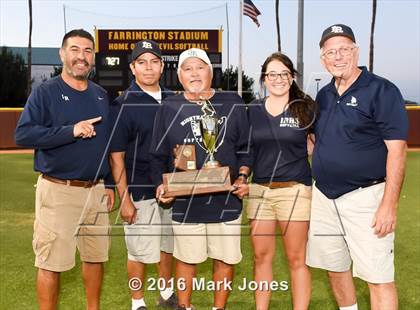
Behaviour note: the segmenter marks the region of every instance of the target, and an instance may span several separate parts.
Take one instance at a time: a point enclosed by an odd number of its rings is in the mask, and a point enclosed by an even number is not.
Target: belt
[[[295,185],[299,184],[299,182],[293,181],[285,181],[283,182],[278,182],[260,183],[257,184],[261,185],[270,188],[270,189],[285,188],[291,187]]]
[[[361,186],[361,188],[365,188],[371,186],[385,182],[385,178],[380,178],[382,179],[376,179],[378,180],[371,181],[365,185]]]
[[[99,180],[93,181],[72,180],[65,180],[56,178],[43,174],[42,173],[42,178],[54,183],[61,184],[65,185],[78,187],[89,188],[94,186],[100,182]]]

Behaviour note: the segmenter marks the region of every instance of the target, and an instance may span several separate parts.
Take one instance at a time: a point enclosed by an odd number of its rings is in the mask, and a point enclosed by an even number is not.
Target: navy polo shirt
[[[32,91],[19,120],[15,133],[16,144],[35,149],[34,162],[34,170],[56,178],[68,180],[93,180],[103,178],[109,171],[106,148],[109,138],[109,106],[108,97],[104,89],[88,80],[88,88],[82,92],[74,89],[64,82],[60,75],[43,83]],[[73,137],[73,129],[75,124],[83,120],[94,118],[99,116],[103,117],[101,121],[94,124],[96,136],[85,139]]]
[[[362,72],[356,81],[340,96],[337,92],[334,78],[330,83],[320,90],[316,98],[319,108],[319,114],[315,127],[316,140],[312,163],[313,174],[317,188],[329,198],[334,199],[358,188],[371,185],[374,181],[384,179],[386,175],[387,148],[383,140],[407,140],[408,132],[408,120],[402,95],[396,86],[389,81],[367,71],[366,67],[361,67]]]
[[[249,106],[249,119],[251,128],[251,132],[253,155],[253,182],[258,183],[266,183],[272,181],[294,181],[308,185],[312,184],[311,172],[308,160],[307,145],[307,131],[300,129],[298,119],[292,116],[288,110],[276,116],[272,116],[265,108],[265,100],[254,100]]]
[[[127,178],[127,182],[129,186],[129,191],[132,195],[135,202],[144,199],[150,199],[155,197],[155,189],[150,176],[150,157],[149,152],[155,116],[157,110],[160,105],[153,97],[143,91],[133,79],[129,88],[122,93],[119,97],[115,99],[111,107],[111,113],[114,126],[111,139],[110,152],[125,152],[125,162]],[[162,99],[172,95],[174,93],[166,89],[162,88]]]
[[[199,129],[199,122],[203,114],[199,105],[185,100],[183,93],[168,98],[163,102],[156,116],[155,124],[151,146],[152,162],[152,177],[156,186],[162,183],[162,173],[174,172],[172,152],[176,145],[191,144],[195,145],[196,152],[197,168],[200,169],[205,161],[207,154],[200,145],[202,141],[201,133]],[[223,121],[219,136],[223,134],[223,128],[227,128],[223,142],[215,155],[215,159],[220,162],[221,166],[231,167],[232,179],[236,179],[240,166],[250,166],[249,129],[249,124],[244,102],[236,93],[217,92],[210,100],[217,113],[218,117]],[[242,202],[237,196],[227,192],[222,193],[206,194],[184,197],[177,197],[173,205],[173,219],[178,222],[195,223],[207,223],[224,222],[234,220],[240,216],[242,209]]]

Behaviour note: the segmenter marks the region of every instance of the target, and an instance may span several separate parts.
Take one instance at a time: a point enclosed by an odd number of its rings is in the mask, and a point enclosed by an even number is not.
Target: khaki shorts
[[[334,200],[328,199],[314,185],[313,192],[310,225],[306,262],[309,266],[324,269],[335,272],[343,272],[349,270],[353,262],[353,276],[360,278],[371,283],[386,283],[394,281],[394,233],[389,234],[385,237],[379,238],[374,233],[371,223],[375,213],[382,199],[385,183],[381,183],[369,187],[357,189]]]
[[[124,226],[125,238],[129,260],[139,262],[146,264],[158,263],[160,260],[160,251],[172,254],[174,245],[173,246],[172,215],[172,209],[164,209],[159,206],[155,199],[147,199],[149,200],[136,201],[134,204],[137,210],[137,216],[136,223]]]
[[[311,186],[307,186],[303,184],[298,184],[291,187],[272,189],[258,184],[252,183],[250,186],[250,190],[247,202],[247,217],[250,219],[269,220],[286,221],[308,221],[310,216],[311,198]]]
[[[197,224],[173,222],[174,240],[174,251],[173,256],[183,262],[191,264],[197,264],[206,261],[208,257],[225,262],[227,264],[236,264],[240,262],[242,258],[240,245],[241,225],[241,216],[237,219],[232,221],[219,223],[199,223]]]
[[[36,205],[33,242],[33,248],[36,256],[35,267],[57,272],[69,270],[75,266],[75,258],[76,246],[79,250],[82,262],[100,263],[108,260],[108,252],[110,244],[110,230],[104,184],[100,183],[90,188],[77,187],[54,183],[39,176],[37,184],[36,193]]]

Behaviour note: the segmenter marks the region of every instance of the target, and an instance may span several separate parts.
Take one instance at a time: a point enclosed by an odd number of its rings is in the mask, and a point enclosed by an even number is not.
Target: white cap
[[[178,64],[178,74],[179,74],[181,66],[185,60],[189,58],[194,57],[201,59],[204,62],[209,65],[211,72],[213,71],[212,65],[210,60],[208,56],[204,50],[196,48],[191,48],[187,50],[186,50],[180,54]]]

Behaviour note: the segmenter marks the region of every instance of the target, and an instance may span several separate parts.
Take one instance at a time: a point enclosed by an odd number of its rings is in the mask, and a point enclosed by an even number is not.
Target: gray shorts
[[[172,209],[164,209],[159,206],[154,198],[153,199],[138,201],[133,202],[137,210],[137,216],[136,223],[124,226],[126,246],[127,246],[128,260],[135,261],[147,264],[158,263],[160,260],[160,253],[161,251],[172,254],[174,246],[172,224]]]
[[[394,232],[382,238],[378,238],[371,226],[372,220],[382,199],[385,182],[368,187],[357,189],[333,200],[329,199],[318,190],[315,185],[313,189],[309,236],[308,237],[306,262],[309,266],[335,272],[341,272],[348,271],[352,264],[354,276],[371,283],[388,283],[394,281]]]

